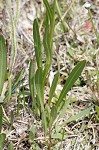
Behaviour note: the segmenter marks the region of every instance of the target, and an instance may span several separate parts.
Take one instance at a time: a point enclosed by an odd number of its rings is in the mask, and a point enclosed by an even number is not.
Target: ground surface
[[[81,110],[83,110],[92,104],[93,95],[91,90],[87,83],[85,75],[85,70],[91,71],[92,79],[96,79],[95,69],[99,69],[99,47],[90,18],[88,11],[85,7],[86,0],[71,0],[73,1],[66,0],[59,1],[60,10],[61,10],[67,29],[64,31],[62,26],[57,17],[57,22],[55,27],[54,44],[54,48],[56,52],[54,50],[53,59],[53,64],[50,73],[49,80],[49,84],[54,73],[57,69],[57,62],[56,57],[58,53],[59,59],[61,72],[61,76],[60,80],[61,80],[58,91],[60,90],[65,82],[66,78],[69,74],[77,61],[85,59],[87,60],[87,65],[80,79],[76,83],[75,85],[68,94],[73,100],[66,112],[65,119],[66,120],[69,116],[73,115]],[[40,18],[40,27],[42,26],[42,22],[44,13],[44,6],[42,1],[38,0],[33,1],[27,0],[21,0],[20,5],[19,11],[18,22],[16,28],[17,49],[17,53],[13,72],[14,76],[16,75],[21,68],[26,68],[23,76],[24,80],[23,84],[24,84],[26,89],[28,89],[28,72],[29,62],[30,58],[34,57],[33,39],[32,34],[33,21],[36,17]],[[76,122],[72,122],[65,126],[66,133],[65,138],[62,142],[58,143],[57,148],[61,145],[61,150],[99,150],[99,120],[96,119],[96,112],[93,110],[89,118],[89,116]],[[36,125],[38,129],[35,140],[40,146],[42,150],[47,148],[42,144],[44,139],[42,129],[40,126],[40,121],[36,121],[34,117],[30,108],[30,100],[28,96],[25,100],[26,100],[26,111],[24,108],[24,104],[23,100],[20,101],[19,110],[19,116],[14,115],[12,127],[11,130],[8,125],[4,125],[3,130],[7,134],[7,138],[4,149],[6,150],[10,141],[14,142],[14,149],[19,150],[32,150],[32,146],[31,142],[28,137],[29,130],[32,124]],[[8,42],[8,69],[9,67],[9,61],[11,50],[11,30],[12,30],[10,17],[9,16],[9,12],[8,5],[5,1],[3,6],[2,2],[1,4],[0,21],[0,25],[1,31],[7,40]],[[92,17],[94,22],[94,26],[99,34],[99,0],[93,1],[90,0]],[[11,100],[5,112],[8,119],[12,112],[15,114],[17,108],[17,104],[18,98],[16,94]],[[15,2],[13,2],[11,7],[14,13],[15,10]],[[46,91],[47,96],[47,90],[49,90],[49,86]]]

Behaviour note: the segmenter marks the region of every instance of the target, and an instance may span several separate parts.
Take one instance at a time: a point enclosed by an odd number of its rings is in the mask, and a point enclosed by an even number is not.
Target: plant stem
[[[48,150],[51,150],[51,144],[52,146],[51,137],[51,128],[49,128],[49,141]]]

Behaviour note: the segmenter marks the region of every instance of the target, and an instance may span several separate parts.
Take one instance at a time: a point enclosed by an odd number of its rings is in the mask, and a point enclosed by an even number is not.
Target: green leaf
[[[51,110],[50,117],[49,127],[51,127],[57,116],[57,111],[56,106],[53,106]]]
[[[90,106],[90,107],[82,111],[81,111],[77,114],[71,117],[64,122],[62,126],[66,125],[68,123],[73,121],[77,121],[78,119],[82,119],[81,118],[86,116],[90,114],[91,111],[94,106]]]
[[[49,33],[49,28],[50,30],[49,26],[48,24],[45,28],[44,36],[43,41],[44,48],[46,53],[46,60],[49,64],[51,59],[52,55],[51,57],[52,53],[51,51],[53,50],[50,48],[50,44]]]
[[[35,137],[36,129],[33,123],[31,127],[30,126],[29,134],[29,138],[33,141]]]
[[[23,70],[19,71],[15,78],[15,79],[12,86],[12,90],[14,90],[18,85],[22,78],[22,76],[24,73],[24,69],[21,69]]]
[[[4,142],[6,138],[6,136],[3,132],[1,135],[0,133],[0,150],[3,150],[4,146]]]
[[[57,109],[58,107],[65,97],[68,92],[71,88],[75,82],[79,77],[81,73],[85,66],[86,62],[84,59],[83,61],[79,62],[76,66],[72,71],[67,79],[65,84],[62,90],[57,103],[56,104]]]
[[[30,61],[29,72],[29,86],[32,99],[34,107],[36,108],[36,104],[35,97],[36,93],[35,80],[35,74],[34,67],[33,60]]]
[[[53,38],[54,31],[55,23],[55,16],[56,4],[56,0],[54,0],[53,4],[52,13],[52,19],[50,25],[50,33],[49,37],[50,41],[50,48],[52,48]]]
[[[55,90],[57,86],[59,76],[59,72],[57,72],[54,77],[50,90],[49,95],[48,105],[50,105],[52,99],[55,92]]]
[[[56,1],[56,6],[58,15],[61,21],[64,32],[68,31],[67,30],[67,27],[65,22],[62,18],[62,16],[59,4],[58,5],[58,1]]]
[[[12,83],[11,78],[8,74],[8,82],[9,80],[8,91],[6,93],[6,100],[3,102],[6,102],[4,103],[9,102],[11,95],[11,94],[15,93],[15,89],[22,83],[21,79],[22,81],[22,76],[24,72],[24,69],[20,70],[22,71],[19,71],[15,78],[13,82]]]
[[[33,28],[33,32],[34,44],[35,52],[38,69],[40,66],[42,69],[42,55],[41,46],[40,35],[39,31],[38,22],[36,18],[34,21]]]
[[[46,112],[44,110],[42,113],[42,123],[44,130],[45,136],[47,132],[47,125]]]
[[[96,105],[95,108],[98,116],[99,118],[99,106]]]
[[[7,51],[4,37],[1,35],[0,36],[0,95],[1,95],[4,83],[7,70]]]
[[[59,118],[63,118],[66,112],[66,110],[68,107],[71,101],[71,98],[67,98],[69,99],[66,99],[63,107],[60,113],[60,114]]]
[[[43,86],[45,84],[47,76],[48,76],[48,73],[50,69],[51,64],[46,63],[43,73]]]
[[[2,114],[3,116],[2,106],[0,106],[0,133],[2,129]]]
[[[38,98],[41,106],[42,111],[44,111],[44,90],[42,89],[44,89],[43,85],[42,76],[42,68],[39,68],[36,72],[35,79],[35,83],[37,95]]]
[[[63,135],[60,133],[55,133],[57,134],[53,134],[52,133],[51,138],[55,139],[59,139],[62,140]]]
[[[11,141],[8,147],[8,150],[14,150],[14,147],[12,142]]]
[[[48,14],[50,21],[51,23],[52,17],[52,11],[49,4],[47,0],[43,0],[44,3],[46,7],[46,10]]]
[[[46,54],[46,62],[43,74],[43,83],[45,83],[46,78],[50,69],[50,68],[52,61],[52,50],[53,36],[55,24],[55,14],[56,4],[56,0],[54,0],[54,2],[52,10],[51,9],[47,0],[44,0],[45,5],[47,10],[47,11],[46,15],[47,13],[50,19],[50,23],[49,24],[47,20],[46,23],[45,30],[44,34],[43,43]],[[46,18],[48,18],[47,15]]]
[[[46,62],[45,67],[43,73],[43,81],[44,85],[48,74],[48,72],[49,72],[52,60],[52,49],[50,48],[50,44],[49,40],[50,42],[49,35],[49,29],[48,25],[45,29],[45,31],[43,41],[44,48],[46,55]]]

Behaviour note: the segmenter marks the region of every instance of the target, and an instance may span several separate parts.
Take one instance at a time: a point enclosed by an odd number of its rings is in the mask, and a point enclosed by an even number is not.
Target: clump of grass
[[[52,84],[50,88],[48,101],[45,105],[44,100],[45,102],[44,95],[45,88],[47,81],[49,72],[52,64],[53,46],[53,39],[55,23],[56,2],[56,0],[54,0],[53,5],[51,8],[47,0],[43,1],[46,7],[46,16],[44,22],[44,28],[43,45],[40,37],[38,21],[39,20],[35,19],[33,25],[33,29],[34,47],[35,49],[36,63],[34,59],[30,61],[29,75],[29,85],[32,99],[33,103],[32,109],[36,117],[41,117],[42,126],[44,130],[45,142],[48,149],[50,150],[56,142],[51,139],[55,136],[56,134],[55,139],[60,139],[60,140],[64,139],[64,133],[60,132],[66,124],[70,122],[78,119],[85,116],[86,114],[88,115],[93,107],[93,106],[90,107],[78,113],[77,115],[73,116],[67,120],[60,126],[59,125],[58,120],[64,116],[67,107],[69,106],[70,102],[70,98],[66,99],[66,95],[80,75],[84,67],[85,67],[86,61],[84,60],[78,63],[74,69],[73,69],[69,75],[63,88],[59,96],[55,102],[54,103],[52,102],[58,82],[60,71],[58,70],[54,77]],[[43,48],[46,55],[46,60],[45,64],[42,64],[44,57],[42,49]],[[35,134],[33,135],[32,129],[31,131],[33,136],[32,137],[31,139],[34,140]],[[58,129],[55,133],[55,126],[57,125]],[[35,62],[37,65],[37,70],[35,70],[34,65],[35,67]]]

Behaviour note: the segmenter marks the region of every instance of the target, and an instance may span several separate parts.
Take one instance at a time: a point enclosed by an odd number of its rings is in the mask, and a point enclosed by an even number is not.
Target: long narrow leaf
[[[33,62],[34,64],[33,60],[30,61],[29,72],[29,86],[32,99],[35,110],[37,107],[36,106],[36,102],[35,98],[36,94],[35,79],[35,75],[34,66]]]
[[[43,73],[43,86],[45,83],[46,79],[48,75],[48,73],[50,69],[51,64],[46,63]]]
[[[29,72],[29,86],[32,99],[33,101],[36,93],[35,92],[35,77],[34,79],[35,75],[34,68],[33,60],[30,61]]]
[[[83,117],[87,116],[92,112],[90,111],[94,108],[94,104],[93,106],[91,106],[88,108],[79,112],[79,113],[71,117],[65,121],[63,123],[61,126],[62,127],[58,129],[57,132],[58,132],[68,123],[73,122],[71,121],[76,121],[83,118]]]
[[[73,116],[66,120],[63,124],[65,125],[70,122],[75,121],[82,118],[83,117],[89,115],[91,111],[94,106],[90,106],[90,107],[82,111],[81,111],[77,114]]]
[[[52,60],[52,51],[51,53],[52,49],[51,50],[50,45],[49,32],[49,26],[48,24],[45,28],[45,30],[43,42],[44,47],[46,55],[46,62],[45,67],[43,73],[43,82],[44,84],[47,77],[48,73],[49,72]]]
[[[0,106],[0,132],[1,134],[2,126],[2,114],[3,116],[2,106]]]
[[[55,92],[56,87],[58,82],[59,74],[59,73],[58,71],[54,77],[50,90],[49,95],[48,105],[50,105],[52,98]]]
[[[43,69],[39,68],[36,73],[35,78],[35,83],[37,95],[38,98],[41,106],[42,111],[44,111],[44,90],[42,89],[44,89],[43,85],[42,76],[42,70]]]
[[[60,113],[59,118],[63,118],[70,103],[71,99],[72,98],[67,98],[69,99],[66,99],[63,107]]]
[[[45,31],[43,41],[43,43],[46,55],[47,60],[45,61],[50,62],[51,58],[51,51],[50,44],[49,40],[50,42],[49,37],[49,28],[48,24],[46,28],[45,26]]]
[[[50,21],[51,23],[52,17],[52,11],[49,4],[47,0],[43,0],[44,3],[46,7],[46,10],[48,14]]]
[[[50,48],[52,48],[53,38],[54,31],[55,23],[55,16],[56,4],[56,0],[54,0],[53,6],[52,17],[51,23],[50,26],[50,39],[49,37],[50,41]]]
[[[7,51],[5,43],[5,40],[3,36],[1,34],[0,37],[0,96],[3,88],[3,86],[5,79],[7,68]]]
[[[80,75],[85,66],[86,62],[84,59],[83,61],[79,62],[76,66],[72,71],[67,79],[67,80],[62,90],[58,100],[57,105],[56,103],[57,107],[58,107],[63,99],[66,95],[67,93],[73,85]]]
[[[8,86],[8,91],[6,92],[6,96],[4,102],[6,105],[7,101],[8,103],[11,97],[11,95],[15,93],[15,89],[21,84],[22,84],[21,79],[22,81],[22,76],[24,72],[24,69],[22,69],[16,76],[14,81],[12,82],[10,77],[8,76],[9,85]]]
[[[46,112],[44,110],[42,113],[42,124],[45,132],[44,132],[46,136],[47,130],[47,125]]]
[[[15,78],[15,79],[12,86],[12,90],[14,90],[18,85],[22,78],[23,72],[24,74],[24,69],[23,69],[20,71],[19,72]]]
[[[50,19],[50,24],[47,24],[45,28],[44,39],[43,40],[44,48],[46,52],[46,59],[47,57],[46,63],[43,74],[43,80],[45,84],[45,80],[51,65],[52,61],[52,49],[53,37],[55,22],[55,14],[56,4],[56,0],[54,0],[53,8],[51,12],[51,10],[50,5],[49,7],[48,1],[44,0],[45,5],[48,5],[49,9],[49,12],[47,9],[48,13],[47,14],[51,16]]]
[[[38,22],[36,18],[34,21],[33,27],[33,31],[34,45],[36,58],[37,64],[39,69],[40,66],[42,69],[42,57],[41,46],[40,35],[39,31]]]
[[[50,117],[49,127],[51,127],[57,116],[57,111],[56,106],[53,106],[51,110]]]
[[[57,0],[56,3],[57,12],[61,21],[63,27],[64,33],[67,29],[67,27],[64,20],[63,21],[61,11]]]

